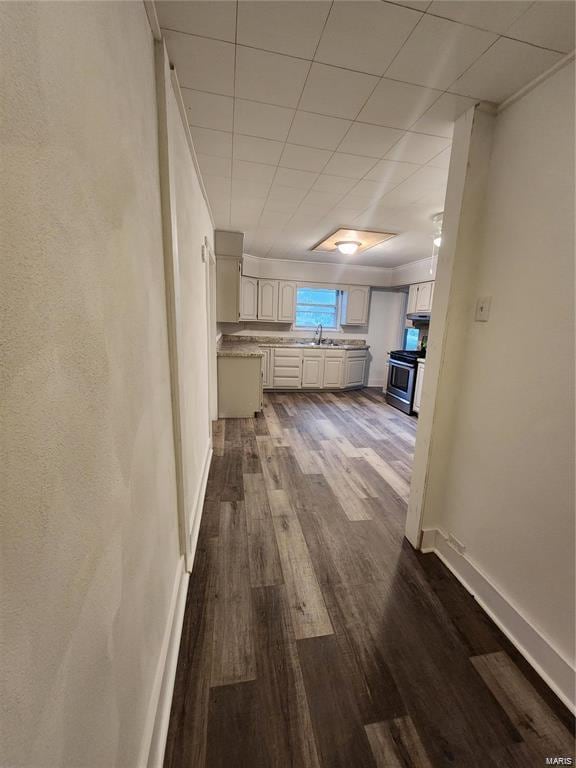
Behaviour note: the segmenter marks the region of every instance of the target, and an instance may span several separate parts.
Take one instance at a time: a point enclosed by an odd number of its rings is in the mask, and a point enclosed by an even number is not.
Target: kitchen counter
[[[258,344],[241,342],[224,342],[217,348],[217,356],[220,357],[263,358],[263,353]]]
[[[253,337],[236,337],[226,336],[223,339],[221,348],[228,350],[235,347],[268,348],[276,348],[281,347],[303,349],[311,348],[332,349],[352,350],[361,349],[369,349],[369,345],[366,344],[365,340],[347,340],[343,342],[338,342],[334,344],[314,344],[312,339],[298,339],[283,337],[267,337],[263,336]]]

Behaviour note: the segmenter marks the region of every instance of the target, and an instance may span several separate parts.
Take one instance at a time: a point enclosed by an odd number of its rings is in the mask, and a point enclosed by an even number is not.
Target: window
[[[297,291],[296,316],[295,327],[300,328],[315,328],[319,323],[326,329],[338,329],[339,291],[335,289],[307,287],[299,287]]]

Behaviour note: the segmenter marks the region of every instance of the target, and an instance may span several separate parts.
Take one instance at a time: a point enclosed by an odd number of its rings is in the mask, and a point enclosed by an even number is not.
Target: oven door
[[[393,405],[406,413],[410,413],[412,409],[414,391],[416,367],[415,364],[389,359],[389,368],[386,395],[386,399],[389,404]]]

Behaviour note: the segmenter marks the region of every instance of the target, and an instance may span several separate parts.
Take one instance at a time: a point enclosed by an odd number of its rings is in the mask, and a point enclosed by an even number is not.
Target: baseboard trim
[[[572,712],[576,714],[576,702],[574,698],[574,683],[576,671],[566,659],[557,651],[549,640],[529,623],[518,608],[504,595],[497,588],[466,555],[460,553],[451,546],[445,533],[438,529],[424,529],[422,533],[421,550],[426,553],[434,553],[441,560],[472,595],[483,609],[560,699]]]
[[[189,575],[184,567],[184,557],[180,556],[178,562],[171,595],[168,615],[149,700],[148,712],[143,735],[140,755],[137,765],[141,768],[145,766],[161,766],[164,753],[159,757],[160,745],[158,734],[160,722],[159,713],[168,706],[167,718],[169,718],[170,705],[172,696],[172,688],[169,684],[167,672],[173,651],[173,646],[176,642],[176,660],[178,652],[181,628]]]
[[[186,565],[188,572],[192,571],[203,508],[206,490],[213,452],[212,443],[212,439],[210,438],[205,455],[198,490],[191,514],[190,521],[190,528],[188,552]]]
[[[207,483],[213,450],[211,438],[207,447],[197,495],[193,507],[193,513],[188,552],[186,557],[182,556],[179,562],[163,644],[157,669],[151,702],[155,702],[155,706],[149,709],[155,713],[146,731],[149,735],[143,742],[143,759],[137,764],[149,768],[162,768],[164,758],[175,679],[190,575],[194,561]]]

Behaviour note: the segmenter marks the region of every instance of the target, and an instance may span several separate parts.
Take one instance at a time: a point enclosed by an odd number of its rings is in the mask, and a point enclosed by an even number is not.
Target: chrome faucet
[[[322,338],[323,328],[322,324],[318,324],[314,333],[314,343],[317,343],[319,346],[322,342]]]

